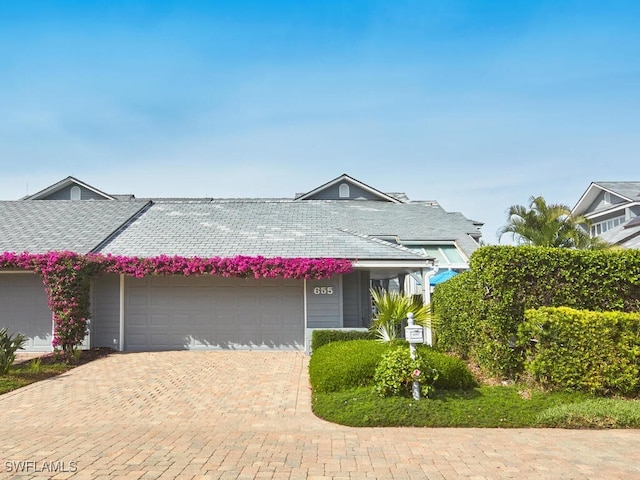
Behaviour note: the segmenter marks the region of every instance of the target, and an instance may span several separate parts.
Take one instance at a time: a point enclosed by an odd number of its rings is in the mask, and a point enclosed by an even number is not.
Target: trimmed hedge
[[[375,333],[369,331],[347,330],[314,330],[312,333],[311,350],[314,351],[324,345],[332,342],[356,340],[359,339],[363,339],[372,340],[376,338]]]
[[[571,309],[572,308],[543,308],[536,310],[527,310],[525,314],[526,321],[519,327],[519,342],[525,347],[527,355],[525,367],[539,383],[548,388],[575,391],[583,391],[598,395],[620,394],[630,396],[640,392],[640,313],[598,312]]]
[[[384,343],[374,340],[354,340],[327,344],[313,351],[309,364],[310,383],[315,392],[332,392],[364,386],[373,386],[373,380],[376,368],[381,360],[384,353],[401,345],[408,349],[408,342],[402,341]],[[434,385],[436,389],[454,390],[472,388],[478,385],[463,361],[434,350],[427,346],[419,345],[418,352],[440,373]]]
[[[493,374],[508,376],[518,375],[523,369],[523,352],[515,346],[518,327],[524,320],[525,309],[563,306],[596,311],[640,311],[640,250],[609,250],[599,251],[521,246],[489,246],[478,249],[471,257],[470,270],[435,287],[433,307],[440,320],[435,326],[437,346],[442,350],[455,352],[466,358],[472,358],[484,369]]]
[[[353,340],[349,341],[332,342],[314,350],[309,362],[310,383],[315,392],[327,393],[355,387],[372,385],[376,368],[382,356],[389,349],[390,345],[372,340]]]
[[[434,368],[440,373],[434,384],[435,389],[452,390],[470,389],[479,385],[467,366],[462,360],[434,350],[426,345],[419,345],[417,349],[418,353]]]

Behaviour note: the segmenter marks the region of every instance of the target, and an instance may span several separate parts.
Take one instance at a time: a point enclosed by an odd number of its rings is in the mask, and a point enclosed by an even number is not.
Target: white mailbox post
[[[416,352],[416,344],[420,344],[424,343],[424,327],[414,325],[414,314],[410,312],[407,316],[407,322],[408,324],[405,328],[405,337],[409,343],[411,358],[415,360],[417,355]],[[412,387],[412,395],[415,400],[420,400],[420,383],[414,380]]]

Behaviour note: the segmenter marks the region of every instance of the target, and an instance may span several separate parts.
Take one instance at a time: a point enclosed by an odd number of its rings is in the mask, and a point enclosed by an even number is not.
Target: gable
[[[22,200],[115,200],[114,197],[99,190],[75,178],[70,176],[32,195],[26,197]]]
[[[344,174],[327,183],[304,194],[297,195],[295,200],[359,200],[378,201],[396,203],[401,203],[403,202],[394,196],[384,193],[357,180],[345,174]]]
[[[593,201],[586,209],[583,215],[589,215],[590,213],[594,213],[601,212],[616,206],[627,202],[627,200],[609,191],[604,190],[600,190],[597,195]]]

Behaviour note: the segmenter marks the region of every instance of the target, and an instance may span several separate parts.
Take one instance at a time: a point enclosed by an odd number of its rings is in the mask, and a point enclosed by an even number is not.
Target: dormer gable
[[[588,217],[620,207],[636,202],[640,201],[640,182],[592,182],[588,188],[573,208],[572,215],[582,215]]]
[[[355,200],[380,201],[394,203],[406,203],[408,200],[404,194],[390,194],[384,193],[346,174],[342,175],[306,193],[296,195],[295,201],[308,200]]]
[[[113,200],[117,200],[117,198],[102,191],[71,176],[62,180],[32,195],[23,198],[22,200]]]

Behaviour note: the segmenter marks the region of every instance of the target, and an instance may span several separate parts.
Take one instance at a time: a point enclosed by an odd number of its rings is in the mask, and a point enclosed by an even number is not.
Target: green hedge
[[[566,308],[543,308],[536,310],[526,310],[525,315],[526,321],[519,327],[519,342],[525,348],[526,356],[525,367],[539,383],[548,388],[582,391],[598,395],[609,395],[613,394],[634,395],[640,392],[640,313],[597,312]]]
[[[524,320],[524,310],[548,306],[557,307],[563,306],[596,311],[640,311],[640,250],[613,250],[597,251],[534,247],[489,246],[478,249],[471,257],[470,270],[437,286],[434,293],[434,309],[439,318],[436,328],[436,339],[438,348],[472,358],[489,373],[507,376],[515,375],[523,370],[522,351],[514,346],[518,327]]]
[[[408,342],[402,341],[384,343],[374,340],[354,340],[327,344],[313,351],[309,364],[310,383],[315,392],[332,392],[364,386],[373,386],[373,380],[376,368],[384,353],[401,345],[409,349]],[[463,361],[434,350],[427,346],[419,345],[418,352],[440,373],[434,385],[436,389],[454,390],[471,388],[477,385],[476,381]]]
[[[361,339],[376,339],[375,332],[354,330],[315,330],[312,333],[311,348],[312,352],[324,345],[332,342],[347,341]]]
[[[373,340],[354,340],[329,343],[314,350],[309,362],[309,373],[311,386],[315,392],[334,392],[355,387],[372,385],[376,368],[382,356],[388,349],[390,345]]]

